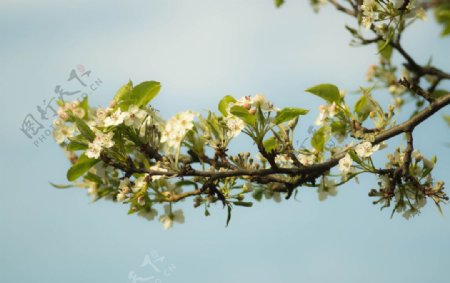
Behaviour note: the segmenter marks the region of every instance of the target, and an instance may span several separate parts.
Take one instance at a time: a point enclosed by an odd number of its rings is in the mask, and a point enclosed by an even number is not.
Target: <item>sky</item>
[[[102,82],[88,95],[92,105],[106,106],[118,88],[130,79],[136,83],[146,80],[161,81],[162,91],[152,102],[165,118],[187,109],[199,111],[216,108],[219,100],[228,93],[237,97],[263,93],[279,107],[296,106],[312,110],[300,123],[306,138],[306,130],[315,120],[320,100],[305,93],[304,89],[320,83],[332,83],[350,92],[368,84],[363,80],[368,65],[377,61],[376,49],[369,47],[359,48],[349,47],[350,36],[344,28],[345,24],[355,25],[351,19],[327,7],[316,15],[306,1],[292,0],[280,9],[275,9],[271,0],[224,1],[202,0],[65,1],[47,0],[0,0],[0,7],[0,93],[1,143],[0,175],[2,182],[0,203],[0,282],[130,282],[139,277],[151,282],[331,282],[448,282],[450,223],[448,206],[443,206],[444,216],[440,216],[432,204],[427,205],[420,216],[408,221],[398,216],[390,220],[390,210],[380,211],[366,194],[377,185],[372,177],[363,177],[359,184],[350,183],[340,188],[338,196],[321,203],[314,189],[301,188],[297,200],[256,203],[253,208],[234,208],[230,225],[225,229],[226,212],[219,204],[211,209],[211,216],[205,217],[202,209],[194,209],[190,200],[179,205],[185,210],[186,223],[164,232],[161,223],[127,215],[127,206],[105,201],[92,203],[86,192],[78,189],[56,190],[48,182],[64,183],[69,164],[60,148],[47,135],[40,141],[30,140],[19,128],[28,114],[40,117],[36,108],[52,100],[57,84],[68,90],[75,90],[75,82],[66,82],[71,70],[83,68],[91,71],[92,78]],[[404,35],[404,45],[422,64],[431,59],[439,67],[449,70],[449,38],[439,39],[440,28],[430,19],[416,25]],[[437,153],[438,165],[433,176],[448,183],[449,130],[441,118],[446,109],[416,128],[415,144],[427,157]],[[242,143],[234,143],[235,149],[246,151],[249,142],[242,138]],[[389,102],[388,96],[380,93],[380,101]],[[376,161],[383,164],[382,155]]]

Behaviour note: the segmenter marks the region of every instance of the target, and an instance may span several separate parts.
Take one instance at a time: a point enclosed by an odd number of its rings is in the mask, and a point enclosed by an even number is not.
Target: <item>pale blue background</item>
[[[0,5],[0,42],[1,127],[0,282],[130,282],[127,277],[130,270],[156,276],[164,282],[291,282],[449,282],[448,265],[450,261],[450,210],[444,205],[445,217],[441,217],[433,205],[427,206],[420,217],[407,221],[398,216],[390,221],[388,210],[380,212],[366,193],[376,184],[373,178],[362,178],[360,185],[352,183],[341,188],[338,197],[320,203],[314,190],[301,190],[298,201],[292,200],[277,204],[267,200],[251,209],[235,208],[230,227],[224,228],[226,213],[220,206],[213,208],[211,217],[205,218],[201,209],[193,210],[191,200],[182,204],[186,211],[186,224],[164,232],[159,222],[149,222],[139,217],[127,216],[127,207],[104,201],[91,204],[84,190],[56,190],[48,185],[48,180],[63,183],[68,164],[62,151],[49,139],[37,148],[19,130],[23,118],[45,99],[52,98],[55,85],[63,84],[70,70],[81,63],[103,80],[103,84],[91,98],[93,103],[105,105],[118,87],[130,78],[137,82],[145,80],[160,80],[164,87],[153,103],[166,118],[181,110],[215,108],[219,99],[226,94],[241,96],[262,92],[281,106],[293,105],[312,109],[312,113],[302,120],[304,130],[314,121],[320,101],[304,93],[304,89],[318,83],[331,82],[351,91],[364,84],[364,74],[369,64],[377,61],[375,48],[348,48],[350,37],[344,29],[344,23],[354,24],[352,20],[327,8],[316,16],[306,1],[291,0],[280,10],[275,9],[271,0],[189,1],[149,0],[113,1],[1,0]],[[438,66],[449,70],[449,39],[438,40],[439,28],[431,20],[417,25],[405,35],[405,47],[413,52],[422,64],[431,56]],[[426,155],[437,154],[440,162],[434,176],[448,182],[449,148],[444,145],[450,138],[441,113],[417,128],[416,144]],[[166,258],[160,267],[177,266],[168,278],[140,265],[150,251],[157,251]],[[381,94],[383,102],[390,101],[385,94]]]

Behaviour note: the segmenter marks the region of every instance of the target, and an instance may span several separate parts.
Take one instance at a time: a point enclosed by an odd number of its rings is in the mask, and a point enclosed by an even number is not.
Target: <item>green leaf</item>
[[[382,48],[385,43],[384,41],[378,41],[378,47],[380,51],[379,52],[380,54],[385,60],[390,61],[390,60],[392,56],[393,51],[393,47],[390,45],[385,46],[382,50]]]
[[[237,102],[235,101],[237,100],[233,97],[229,95],[223,97],[221,101],[219,102],[218,107],[219,111],[221,112],[223,116],[227,116],[228,115],[227,110],[228,105],[231,103]]]
[[[85,154],[82,154],[74,165],[68,170],[67,175],[67,179],[70,181],[74,181],[85,173],[93,166],[101,160],[88,158]]]
[[[88,148],[88,145],[84,143],[75,141],[71,141],[67,146],[66,149],[70,151],[85,150]]]
[[[232,114],[238,117],[242,120],[243,120],[246,124],[254,126],[256,122],[256,118],[254,115],[250,114],[248,110],[245,108],[241,106],[233,106],[230,111]]]
[[[227,206],[227,214],[226,227],[227,227],[231,219],[231,213],[232,207],[229,203]]]
[[[371,110],[370,104],[368,99],[366,95],[363,94],[360,98],[355,104],[354,109],[355,112],[358,116],[361,121],[363,121],[368,117]]]
[[[252,207],[253,205],[253,203],[251,202],[236,201],[231,203],[233,203],[233,204],[237,206]]]
[[[383,51],[390,46],[389,44],[391,40],[395,33],[395,30],[393,29],[391,29],[391,31],[386,41],[382,42],[382,44],[379,44],[378,49],[378,54],[382,54]]]
[[[133,89],[133,84],[131,80],[129,80],[128,83],[127,83],[124,85],[117,91],[115,96],[114,97],[114,101],[119,102],[125,100],[129,100],[130,98],[131,93]]]
[[[85,122],[81,119],[75,116],[70,117],[73,118],[77,127],[80,132],[88,141],[92,142],[94,139],[95,138],[95,134]]]
[[[51,182],[49,182],[51,186],[52,186],[58,189],[67,189],[72,187],[74,186],[70,184],[66,185],[55,184]]]
[[[260,201],[261,201],[263,196],[264,190],[262,189],[257,189],[253,191],[252,195],[255,200]]]
[[[329,134],[329,130],[327,126],[322,126],[319,130],[315,131],[311,140],[311,145],[317,150],[321,152],[325,149],[325,145],[328,140],[330,136]]]
[[[281,124],[281,123],[289,121],[301,115],[304,115],[308,113],[310,111],[305,109],[299,108],[293,108],[287,107],[277,112],[277,114],[274,120],[274,124]]]
[[[117,103],[117,107],[123,110],[127,110],[130,105],[145,106],[158,94],[161,87],[160,83],[155,81],[149,81],[143,82],[138,85],[134,87],[132,81],[130,81],[121,87],[115,95],[114,99]]]
[[[80,107],[84,110],[85,114],[83,117],[84,119],[88,118],[89,110],[88,98],[86,95],[86,98],[85,96],[79,105],[79,107]]]
[[[277,139],[275,137],[271,137],[264,141],[263,140],[263,145],[266,151],[270,153],[272,151],[277,147]]]
[[[284,0],[274,0],[275,4],[275,5],[278,9],[280,7],[284,4]]]
[[[145,106],[159,93],[161,86],[159,82],[153,81],[146,81],[134,87],[131,94],[132,98],[136,103],[134,103],[138,106]]]
[[[341,98],[340,95],[339,90],[335,85],[331,84],[321,84],[310,88],[306,90],[305,91],[313,94],[320,97],[330,103],[336,102],[334,103],[338,104]]]

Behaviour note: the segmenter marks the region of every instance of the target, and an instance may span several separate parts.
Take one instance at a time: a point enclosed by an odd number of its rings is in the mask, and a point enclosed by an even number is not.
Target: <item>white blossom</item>
[[[134,181],[134,186],[131,188],[134,193],[135,193],[143,189],[146,189],[148,185],[147,181],[146,180],[146,175],[139,177]]]
[[[378,144],[374,146],[369,142],[367,141],[364,142],[359,144],[355,146],[355,151],[360,158],[365,158],[370,157],[373,153],[379,149],[380,145]]]
[[[107,127],[111,126],[115,126],[119,125],[123,123],[125,118],[127,118],[128,114],[127,112],[123,112],[119,109],[116,110],[116,111],[109,116],[105,118],[104,122],[104,126]]]
[[[160,140],[161,142],[166,144],[169,150],[176,150],[180,145],[186,133],[194,127],[193,121],[195,117],[195,113],[191,111],[185,111],[177,114],[169,120],[166,124]]]
[[[114,134],[113,132],[103,133],[101,131],[95,130],[97,131],[94,131],[96,135],[93,142],[89,143],[88,145],[88,149],[86,150],[86,154],[89,158],[93,158],[98,159],[102,150],[106,148],[110,148],[114,145],[114,141],[112,141],[112,138]]]
[[[337,114],[336,105],[334,102],[330,105],[323,105],[319,106],[319,112],[320,110],[319,116],[316,121],[315,124],[321,126],[319,125],[323,125],[324,121],[328,118],[334,117]]]
[[[275,158],[275,163],[281,167],[283,167],[288,168],[293,166],[293,160],[286,154],[278,154]]]
[[[297,157],[301,164],[306,166],[314,164],[315,160],[315,155],[313,154],[307,154],[299,153],[297,156]]]
[[[54,127],[53,136],[56,142],[59,144],[63,143],[67,138],[73,137],[76,129],[76,125],[71,125],[69,126],[64,123],[62,119],[58,119],[53,122]]]
[[[351,166],[353,161],[350,155],[347,153],[344,157],[339,160],[339,170],[345,175],[347,175],[351,170]]]
[[[231,115],[230,115],[225,118],[225,120],[228,131],[229,136],[231,137],[235,137],[240,134],[241,131],[245,128],[245,124],[243,120],[235,116]]]
[[[170,229],[173,225],[174,222],[180,223],[180,224],[184,223],[184,215],[182,210],[177,210],[173,212],[171,210],[170,205],[166,204],[168,205],[164,205],[164,207],[165,215],[162,215],[159,220],[163,225],[164,229],[166,230]]]
[[[319,199],[321,201],[322,201],[326,200],[328,196],[335,196],[337,195],[337,191],[336,186],[334,180],[330,180],[326,177],[328,176],[323,176],[322,180],[318,189]]]
[[[148,169],[160,172],[168,172],[168,170],[163,168],[161,168],[159,164],[157,164],[152,166]],[[152,175],[152,180],[157,180],[167,177],[164,175]]]
[[[142,123],[147,115],[146,111],[141,109],[137,106],[135,105],[131,105],[128,110],[127,114],[124,120],[124,124],[127,126],[131,126],[134,128],[139,128]]]

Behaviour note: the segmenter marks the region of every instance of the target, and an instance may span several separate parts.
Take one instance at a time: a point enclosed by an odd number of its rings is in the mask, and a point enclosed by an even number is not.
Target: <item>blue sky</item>
[[[49,139],[36,146],[18,129],[27,113],[36,113],[36,106],[53,97],[56,84],[64,85],[70,70],[81,63],[104,82],[90,97],[93,105],[106,105],[118,88],[127,81],[159,80],[164,87],[153,103],[165,117],[187,109],[201,110],[215,108],[220,98],[227,94],[242,96],[262,92],[279,106],[293,105],[311,109],[311,113],[302,120],[304,132],[314,121],[320,101],[302,91],[318,83],[328,82],[353,91],[363,84],[366,67],[377,60],[374,48],[349,48],[350,37],[344,29],[344,23],[354,24],[352,20],[327,8],[315,15],[306,1],[291,0],[280,10],[275,9],[271,0],[187,1],[55,1],[1,0],[0,5],[0,83],[2,87],[0,110],[2,138],[0,172],[3,181],[0,211],[0,282],[131,282],[128,277],[130,271],[167,282],[330,282],[448,282],[450,223],[448,206],[442,207],[446,216],[441,217],[433,205],[428,205],[420,216],[408,221],[400,217],[389,218],[389,212],[372,205],[367,193],[375,184],[373,177],[362,178],[360,184],[351,183],[341,188],[337,197],[319,203],[315,190],[302,189],[297,200],[258,203],[251,209],[235,208],[230,227],[224,228],[226,213],[220,206],[212,208],[212,216],[205,218],[201,209],[193,209],[190,200],[180,205],[185,209],[186,223],[166,232],[159,223],[128,215],[126,206],[103,201],[92,204],[84,190],[57,190],[49,186],[48,181],[63,183],[68,164],[59,148]],[[432,56],[437,66],[450,70],[449,39],[438,39],[439,29],[431,19],[414,27],[405,35],[405,46],[423,64]],[[418,127],[415,139],[416,145],[427,155],[437,154],[439,161],[434,177],[448,182],[449,132],[440,114]],[[157,263],[161,273],[149,266],[140,267],[144,257],[157,251],[164,259]],[[169,266],[176,267],[164,275]]]

